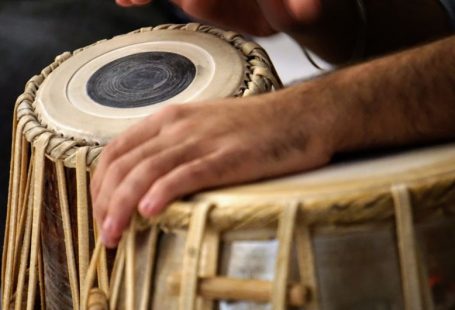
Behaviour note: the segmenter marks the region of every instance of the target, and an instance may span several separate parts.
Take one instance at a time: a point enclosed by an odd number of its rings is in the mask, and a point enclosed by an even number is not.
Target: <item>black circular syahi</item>
[[[170,99],[184,90],[189,86],[194,79],[196,72],[196,67],[189,59],[181,55],[169,52],[145,52],[135,54],[120,58],[105,65],[96,71],[90,78],[86,86],[89,97],[96,102],[105,106],[119,108],[134,108],[147,106]]]

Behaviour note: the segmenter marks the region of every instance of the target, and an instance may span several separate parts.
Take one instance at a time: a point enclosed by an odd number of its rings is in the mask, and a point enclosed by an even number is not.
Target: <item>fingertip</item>
[[[132,0],[132,3],[135,5],[145,5],[151,3],[151,0]]]
[[[304,23],[308,23],[315,22],[320,16],[322,10],[321,5],[321,0],[308,0],[304,1],[300,0],[287,0],[287,2],[290,12],[293,16],[295,18],[299,21]]]
[[[101,240],[105,247],[109,249],[115,249],[118,245],[120,239],[112,239],[102,234],[101,236]]]
[[[120,239],[122,233],[122,229],[120,224],[113,217],[109,216],[107,216],[102,225],[101,239],[104,245],[109,248],[115,248],[117,245]]]
[[[139,206],[139,212],[143,217],[148,218],[155,216],[156,216],[161,213],[161,211],[165,208],[166,204],[164,201],[154,198],[146,196],[140,201]]]
[[[156,207],[153,199],[146,197],[140,201],[138,208],[139,209],[139,213],[144,217],[147,218],[153,215],[154,212]]]
[[[151,3],[151,0],[116,0],[117,5],[124,7],[139,6],[147,5],[147,4]]]
[[[116,4],[123,7],[128,7],[132,6],[132,5],[131,1],[127,0],[116,0]]]

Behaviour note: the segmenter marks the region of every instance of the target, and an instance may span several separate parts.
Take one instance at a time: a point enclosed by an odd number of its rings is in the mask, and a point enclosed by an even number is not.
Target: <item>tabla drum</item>
[[[194,23],[185,25],[164,25],[153,28],[146,28],[58,56],[53,63],[28,82],[24,93],[17,100],[14,119],[12,158],[6,232],[2,263],[2,309],[33,309],[39,305],[43,309],[72,309],[85,308],[81,304],[89,262],[95,243],[97,232],[93,224],[88,188],[92,169],[104,144],[124,130],[162,106],[172,103],[178,104],[230,96],[249,96],[273,90],[281,86],[270,60],[264,50],[256,44],[246,40],[238,34]],[[101,290],[108,293],[112,266],[112,254],[102,250],[96,278]]]
[[[401,150],[394,153],[335,163],[325,168],[299,175],[247,185],[214,190],[198,194],[185,201],[175,202],[160,218],[149,221],[136,217],[120,244],[110,281],[109,289],[93,288],[97,268],[103,265],[102,246],[98,244],[90,266],[83,299],[91,306],[110,305],[110,309],[212,309],[282,309],[288,308],[369,310],[376,309],[455,309],[455,144],[448,144],[410,150]]]

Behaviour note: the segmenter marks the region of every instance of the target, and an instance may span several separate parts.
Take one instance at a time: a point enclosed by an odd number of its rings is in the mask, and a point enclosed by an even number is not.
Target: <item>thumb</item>
[[[126,7],[135,6],[139,6],[148,4],[152,1],[150,0],[116,0],[116,3],[120,6]]]
[[[310,24],[316,21],[320,17],[322,9],[321,0],[283,0],[288,9],[289,14],[297,21],[304,24]]]
[[[303,25],[311,24],[317,20],[321,13],[321,0],[257,0],[261,8],[264,15],[276,30],[287,31]]]

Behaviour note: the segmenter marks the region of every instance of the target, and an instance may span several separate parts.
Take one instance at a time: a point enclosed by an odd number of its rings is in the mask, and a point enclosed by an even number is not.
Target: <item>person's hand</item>
[[[148,4],[152,1],[150,0],[116,0],[116,3],[121,6],[125,7],[136,6],[140,6]]]
[[[224,27],[259,36],[274,34],[277,31],[292,31],[293,29],[314,23],[318,18],[321,12],[321,0],[246,0],[172,0],[172,2],[181,8],[188,14],[197,19],[206,21]],[[151,0],[116,0],[117,4],[125,7],[145,5],[153,1]]]
[[[325,1],[323,5],[321,0],[194,0],[170,0],[193,18],[224,28],[258,36],[267,36],[279,32],[285,32],[292,36],[300,45],[310,49],[329,62],[339,63],[352,59],[354,43],[357,38],[359,23],[359,18],[355,2],[348,0],[335,0]],[[141,5],[149,3],[154,0],[116,0],[119,5],[126,6]]]
[[[325,131],[328,126],[323,120],[329,111],[322,111],[321,105],[296,103],[295,100],[283,100],[289,91],[285,90],[279,92],[253,97],[220,100],[213,102],[169,106],[148,117],[108,144],[103,151],[91,184],[94,215],[102,230],[102,238],[107,246],[112,247],[116,245],[136,208],[145,218],[159,214],[168,204],[177,198],[206,188],[266,178],[292,172],[310,169],[327,163],[331,156],[330,141],[322,138],[329,135],[320,130],[324,124]]]

